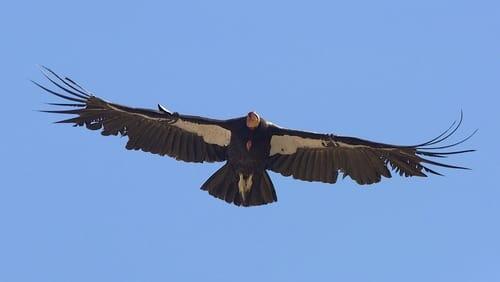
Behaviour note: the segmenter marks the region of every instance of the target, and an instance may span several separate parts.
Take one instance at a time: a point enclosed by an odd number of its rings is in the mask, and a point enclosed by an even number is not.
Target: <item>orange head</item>
[[[260,123],[261,120],[259,115],[255,112],[254,111],[247,113],[246,122],[246,126],[250,129],[254,129],[258,127]]]

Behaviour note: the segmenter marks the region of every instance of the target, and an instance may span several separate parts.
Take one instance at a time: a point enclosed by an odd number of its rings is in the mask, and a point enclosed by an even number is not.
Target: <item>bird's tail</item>
[[[236,172],[230,164],[227,163],[217,171],[202,185],[201,189],[207,191],[211,195],[217,198],[224,200],[228,203],[232,203],[238,206],[254,206],[267,204],[277,201],[277,198],[273,183],[265,170],[261,172],[248,175],[246,175]]]

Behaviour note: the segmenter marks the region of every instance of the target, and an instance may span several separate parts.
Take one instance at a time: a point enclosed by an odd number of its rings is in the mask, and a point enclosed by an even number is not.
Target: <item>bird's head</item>
[[[261,120],[259,115],[255,112],[254,111],[247,113],[246,122],[246,126],[250,129],[254,129],[258,127],[260,123]]]

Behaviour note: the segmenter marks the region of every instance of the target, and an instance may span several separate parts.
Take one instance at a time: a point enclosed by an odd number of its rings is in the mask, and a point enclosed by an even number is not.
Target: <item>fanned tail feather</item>
[[[253,181],[250,191],[241,192],[239,188],[239,176],[230,163],[227,163],[217,171],[202,185],[201,189],[208,192],[211,195],[215,197],[238,206],[255,206],[267,204],[277,201],[277,196],[272,182],[266,171],[253,174]]]

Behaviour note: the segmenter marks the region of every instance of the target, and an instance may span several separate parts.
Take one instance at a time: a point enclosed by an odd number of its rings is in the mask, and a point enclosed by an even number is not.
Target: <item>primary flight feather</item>
[[[336,183],[339,173],[344,177],[348,176],[359,184],[372,184],[380,181],[384,177],[391,178],[391,170],[402,176],[424,176],[428,173],[440,175],[432,166],[460,169],[466,168],[437,162],[431,159],[470,152],[475,150],[442,151],[448,148],[454,147],[468,140],[475,132],[459,142],[447,145],[441,144],[454,134],[461,125],[462,117],[439,136],[427,142],[411,146],[402,146],[379,143],[357,138],[287,129],[279,127],[263,119],[254,111],[242,117],[226,120],[220,120],[180,114],[158,105],[158,110],[129,107],[109,102],[95,96],[72,80],[58,75],[50,69],[43,67],[45,77],[56,87],[56,91],[34,82],[38,86],[44,90],[69,102],[48,104],[66,107],[70,109],[45,111],[49,113],[70,114],[75,116],[56,123],[68,123],[94,130],[101,130],[102,135],[115,135],[128,136],[127,150],[140,150],[170,157],[187,162],[225,162],[225,164],[204,183],[201,188],[213,196],[239,206],[257,206],[277,201],[276,190],[266,170],[270,170],[300,180]]]

